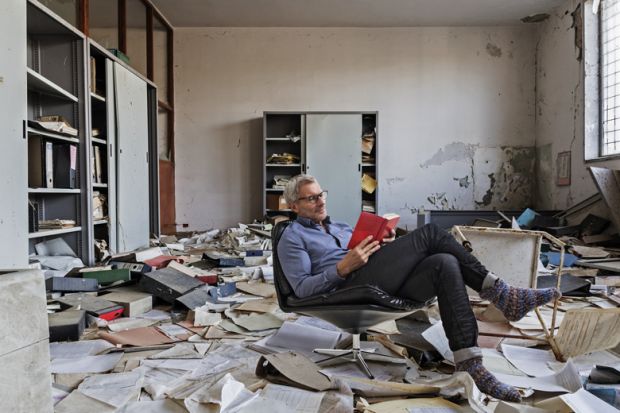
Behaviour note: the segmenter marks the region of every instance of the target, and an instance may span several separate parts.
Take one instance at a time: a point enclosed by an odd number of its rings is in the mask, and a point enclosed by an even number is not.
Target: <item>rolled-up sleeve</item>
[[[311,274],[312,266],[310,257],[304,246],[301,238],[296,234],[290,231],[285,231],[278,244],[277,251],[281,266],[287,279],[298,297],[303,298],[332,290],[339,284],[344,281],[337,273],[336,264],[330,265],[325,271],[315,274]]]

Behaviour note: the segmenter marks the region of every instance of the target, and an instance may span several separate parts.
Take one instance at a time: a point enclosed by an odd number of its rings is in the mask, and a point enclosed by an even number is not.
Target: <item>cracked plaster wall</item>
[[[417,209],[465,209],[522,208],[532,203],[535,143],[534,85],[536,32],[530,24],[516,27],[327,28],[206,28],[176,29],[175,34],[176,182],[177,222],[189,224],[189,230],[226,226],[260,217],[262,112],[266,110],[348,111],[379,111],[380,169],[379,212],[398,212],[404,225],[415,225]]]
[[[583,42],[582,30],[581,7],[592,8],[591,1],[585,3],[575,0],[569,0],[550,13],[550,18],[539,25],[539,30],[536,48],[536,171],[537,178],[535,207],[539,209],[564,209],[596,193],[596,188],[587,169],[588,163],[584,162],[584,62],[582,58],[585,54],[580,47]],[[571,184],[567,186],[557,186],[557,153],[571,151]],[[605,166],[620,169],[620,160],[592,164],[598,166]]]

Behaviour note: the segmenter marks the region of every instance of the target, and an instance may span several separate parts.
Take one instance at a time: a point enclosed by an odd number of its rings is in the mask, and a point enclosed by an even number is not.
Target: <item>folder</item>
[[[98,290],[98,285],[97,280],[93,279],[69,277],[53,277],[46,280],[46,290],[54,292],[93,292]]]
[[[54,166],[53,170],[54,184],[56,188],[66,188],[73,189],[77,187],[76,179],[77,173],[77,146],[74,144],[53,144],[53,162]]]
[[[32,188],[54,188],[53,165],[53,143],[45,140],[38,136],[30,136],[28,139],[28,185]]]
[[[56,300],[66,307],[72,307],[79,308],[86,311],[88,314],[110,321],[121,316],[124,310],[123,306],[114,303],[100,297],[97,297],[86,294],[73,294],[69,295],[66,295]]]
[[[139,283],[140,287],[145,291],[171,304],[179,297],[196,288],[204,285],[201,281],[173,269],[167,268],[163,268],[143,275]]]
[[[96,145],[94,147],[94,155],[95,153],[94,162],[94,177],[95,183],[103,183],[102,178],[101,153],[100,146]]]
[[[58,313],[48,314],[49,336],[49,342],[70,341],[78,341],[86,326],[86,312],[83,310],[76,310],[70,309]]]
[[[86,271],[81,273],[83,278],[94,279],[101,285],[110,284],[119,281],[131,281],[131,274],[129,269],[111,269],[113,270],[93,271]]]
[[[152,309],[153,297],[149,294],[137,291],[119,290],[112,290],[114,291],[101,297],[124,307],[124,316],[129,317],[133,317],[147,312]]]

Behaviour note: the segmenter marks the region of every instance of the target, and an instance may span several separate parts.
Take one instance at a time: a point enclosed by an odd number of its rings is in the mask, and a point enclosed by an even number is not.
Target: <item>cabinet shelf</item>
[[[75,226],[77,227],[65,228],[61,229],[43,230],[37,232],[33,232],[28,234],[28,238],[32,239],[35,238],[40,238],[59,235],[81,231],[83,229],[79,226]]]
[[[78,98],[61,87],[57,85],[32,69],[27,67],[27,78],[28,88],[37,92],[57,97],[78,103]]]
[[[302,165],[300,164],[265,164],[266,167],[299,167]]]
[[[103,139],[93,137],[92,139],[91,137],[91,141],[94,143],[105,145],[107,144],[107,141]]]
[[[97,225],[108,224],[108,220],[106,219],[103,219],[99,220],[95,220],[93,223],[93,225]]]
[[[377,165],[374,163],[362,163],[362,167],[374,167]]]
[[[28,188],[28,193],[39,194],[77,194],[81,193],[81,189],[59,188]]]
[[[90,95],[92,99],[99,102],[104,103],[106,102],[106,98],[96,93],[92,92],[90,92]]]
[[[108,188],[108,184],[104,183],[94,183],[92,184],[93,188]]]
[[[277,141],[295,143],[300,143],[301,141],[301,139],[299,139],[295,141],[289,138],[283,137],[270,137],[266,138],[266,141]]]
[[[78,138],[69,137],[52,132],[39,130],[31,127],[27,127],[27,131],[29,135],[33,135],[44,136],[48,138],[74,143],[78,143],[80,142]]]

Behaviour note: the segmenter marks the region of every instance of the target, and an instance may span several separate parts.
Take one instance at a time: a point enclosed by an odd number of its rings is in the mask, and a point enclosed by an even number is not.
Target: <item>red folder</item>
[[[373,235],[373,240],[381,241],[390,234],[390,230],[395,229],[400,217],[398,214],[385,214],[384,216],[380,216],[362,211],[355,227],[347,248],[352,249],[354,248],[369,235]]]

